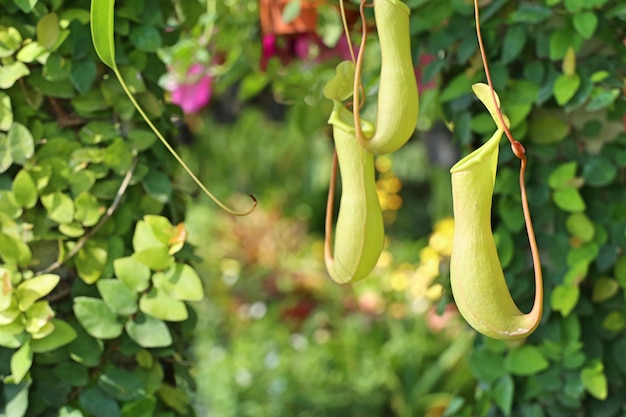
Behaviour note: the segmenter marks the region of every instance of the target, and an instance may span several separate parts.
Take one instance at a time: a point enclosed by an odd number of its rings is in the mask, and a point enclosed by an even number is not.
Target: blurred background
[[[623,97],[619,79],[624,75],[623,48],[625,9],[608,3],[480,1],[484,31],[495,87],[500,93],[517,139],[530,141],[529,195],[547,270],[545,325],[524,349],[476,335],[459,316],[450,297],[448,270],[453,228],[449,167],[493,133],[495,125],[471,93],[471,83],[485,81],[476,42],[471,1],[410,0],[413,62],[420,93],[420,113],[417,132],[400,151],[376,159],[377,188],[386,226],[385,249],[371,277],[353,285],[338,285],[329,279],[323,264],[323,228],[333,150],[328,119],[332,104],[321,93],[339,61],[350,58],[348,43],[358,46],[362,25],[356,1],[346,3],[351,40],[344,36],[338,1],[261,1],[209,2],[206,11],[193,1],[179,4],[178,41],[160,52],[170,72],[160,80],[173,102],[182,108],[178,138],[183,157],[211,189],[237,207],[248,207],[247,194],[254,194],[260,205],[250,217],[232,218],[201,197],[189,204],[186,223],[209,297],[197,305],[200,323],[194,351],[198,362],[196,405],[199,415],[227,417],[298,416],[427,416],[514,415],[527,416],[620,415],[622,377],[611,376],[617,398],[608,407],[605,376],[597,366],[598,352],[582,345],[578,317],[568,316],[578,301],[580,281],[567,280],[578,255],[593,244],[612,254],[602,270],[591,269],[588,276],[606,275],[623,253],[624,198],[612,199],[615,231],[608,241],[593,233],[582,236],[572,212],[589,220],[575,197],[557,198],[561,186],[590,202],[599,187],[619,187],[624,170]],[[511,292],[523,310],[531,306],[534,290],[517,186],[517,163],[505,146],[501,153],[494,208],[494,233]],[[370,35],[364,61],[365,118],[375,121],[380,54],[371,7],[364,10]],[[557,167],[574,160],[586,169],[560,181]],[[615,166],[614,174],[597,172],[597,155],[606,155],[603,166]],[[177,184],[193,195],[198,191],[183,175]],[[588,214],[600,229],[602,212],[589,208]],[[588,265],[600,256],[597,251],[585,259]],[[560,367],[560,354],[572,361]],[[598,379],[581,377],[588,370]],[[612,330],[618,338],[623,326]]]

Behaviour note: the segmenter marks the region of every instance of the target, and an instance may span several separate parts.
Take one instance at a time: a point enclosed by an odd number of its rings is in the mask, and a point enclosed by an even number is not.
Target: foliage
[[[623,271],[626,243],[626,202],[624,193],[626,145],[623,119],[626,109],[623,91],[626,68],[624,43],[626,11],[622,5],[602,0],[589,2],[565,1],[517,2],[501,0],[482,3],[482,26],[496,90],[502,99],[504,112],[510,117],[514,136],[525,144],[529,162],[527,179],[530,207],[541,252],[546,292],[544,318],[537,331],[522,344],[509,345],[479,337],[468,361],[478,381],[475,404],[457,415],[593,416],[622,416],[623,408],[624,365],[620,347],[625,336]],[[455,1],[443,2],[414,1],[413,14],[414,44],[417,51],[438,57],[423,70],[426,78],[437,77],[441,86],[435,99],[442,118],[453,127],[453,135],[465,152],[478,145],[476,141],[494,130],[493,121],[471,97],[470,84],[484,79],[477,48],[470,4]],[[534,290],[517,184],[518,163],[506,146],[501,153],[492,212],[499,253],[513,297],[528,311]]]
[[[188,262],[195,256],[186,241],[181,194],[173,179],[177,167],[136,112],[112,73],[98,60],[90,38],[88,5],[84,2],[2,0],[0,23],[1,78],[0,109],[0,288],[0,376],[0,414],[15,417],[26,415],[119,416],[156,416],[193,415],[188,394],[195,389],[187,361],[189,342],[197,316],[188,304],[203,297],[202,281]],[[148,0],[125,2],[116,9],[117,63],[131,90],[156,125],[171,138],[177,136],[170,116],[178,110],[163,103],[163,92],[157,84],[165,69],[155,52],[176,38],[164,31],[166,19],[173,11],[171,4]]]

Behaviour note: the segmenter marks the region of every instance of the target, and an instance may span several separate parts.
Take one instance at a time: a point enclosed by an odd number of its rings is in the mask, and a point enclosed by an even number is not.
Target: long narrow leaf
[[[161,133],[152,122],[133,95],[125,82],[117,66],[115,59],[114,24],[114,10],[115,0],[92,0],[91,5],[90,13],[92,40],[97,53],[102,62],[112,69],[126,94],[136,109],[155,134],[166,148],[205,194],[209,197],[221,208],[231,214],[236,215],[246,215],[252,212],[256,206],[256,200],[252,195],[253,203],[252,208],[244,212],[237,212],[227,207],[216,198],[202,183],[186,164]]]
[[[117,68],[115,60],[114,31],[114,8],[115,0],[92,0],[90,14],[91,32],[95,50],[102,62],[113,69]]]

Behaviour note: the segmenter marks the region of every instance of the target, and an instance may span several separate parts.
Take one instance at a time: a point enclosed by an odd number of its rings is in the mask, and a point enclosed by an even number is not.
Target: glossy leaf
[[[35,182],[26,170],[22,169],[18,173],[13,180],[12,189],[16,202],[21,206],[25,208],[32,208],[37,202],[38,198],[38,194]]]
[[[580,291],[577,286],[565,285],[561,285],[554,288],[551,297],[551,306],[556,311],[560,311],[563,317],[567,317],[569,315],[576,305],[580,296]]]
[[[11,375],[14,383],[19,384],[24,378],[29,371],[32,365],[33,359],[33,353],[29,342],[25,342],[12,356],[10,365],[11,371]]]
[[[189,301],[201,301],[204,297],[204,291],[200,278],[193,268],[188,265],[182,264],[178,264],[164,272],[159,272],[155,273],[152,279],[154,286],[164,291],[168,295],[176,300]]]
[[[99,279],[96,284],[99,292],[104,302],[117,314],[121,316],[129,316],[134,314],[138,308],[138,298],[137,294],[120,280],[116,279]]]
[[[139,313],[126,323],[126,331],[131,339],[144,348],[154,348],[171,346],[172,341],[172,337],[166,324],[161,320],[146,314]]]
[[[605,400],[608,395],[608,385],[606,376],[604,372],[604,366],[600,361],[596,361],[589,365],[582,370],[580,374],[580,378],[585,388],[591,395],[600,400]]]
[[[15,294],[18,300],[20,310],[25,311],[36,302],[35,301],[47,295],[57,286],[60,281],[60,276],[53,274],[43,274],[29,279],[22,282],[18,285],[15,291]]]
[[[576,188],[572,187],[564,187],[556,189],[553,193],[553,200],[556,206],[565,211],[570,212],[580,212],[585,211],[586,205],[580,194]]]
[[[530,345],[524,345],[524,346],[511,350],[505,360],[505,366],[507,370],[516,375],[533,375],[545,369],[549,366],[549,363],[538,348]]]
[[[75,297],[73,309],[75,316],[88,333],[94,337],[101,339],[111,339],[119,336],[123,330],[123,324],[119,322],[115,313],[105,302],[97,298],[85,297]]]
[[[580,77],[575,74],[570,76],[563,74],[556,79],[553,89],[555,99],[559,105],[563,105],[567,103],[576,93],[581,83]]]
[[[150,284],[150,279],[151,275],[150,268],[142,263],[138,260],[132,257],[125,257],[114,260],[113,264],[115,273],[118,279],[124,283],[127,287],[136,292],[141,292],[147,289]]]
[[[149,293],[142,295],[139,302],[139,307],[141,311],[153,317],[167,321],[183,321],[187,319],[188,315],[187,308],[184,302],[172,298],[162,291],[156,288],[152,288]]]
[[[34,353],[42,353],[49,352],[66,345],[73,341],[76,338],[77,334],[73,327],[61,320],[53,319],[52,324],[54,328],[53,332],[41,339],[31,340],[31,346]]]

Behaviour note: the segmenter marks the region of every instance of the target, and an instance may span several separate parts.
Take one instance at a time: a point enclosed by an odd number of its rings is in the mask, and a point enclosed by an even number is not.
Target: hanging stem
[[[365,95],[363,89],[361,75],[364,52],[365,51],[367,36],[367,29],[366,18],[364,8],[367,0],[361,0],[360,7],[360,12],[362,23],[362,36],[358,54],[355,65],[354,93],[354,100],[359,109],[363,107],[365,99]],[[355,128],[357,132],[357,137],[362,137],[363,135],[361,128],[360,112],[356,111],[354,114],[355,118]],[[360,100],[359,93],[363,93],[363,100]]]
[[[349,52],[351,57],[352,62],[355,64],[356,60],[352,43],[348,25],[345,10],[344,0],[340,0],[340,10],[343,26],[345,36],[348,43]],[[362,23],[365,24],[365,22]]]
[[[333,156],[331,175],[327,200],[325,224],[325,230],[324,253],[327,263],[333,260],[332,247],[333,219],[333,212],[337,174],[338,158],[336,149]]]
[[[543,283],[540,258],[529,209],[524,177],[526,168],[527,160],[524,147],[520,142],[514,139],[505,121],[499,106],[493,86],[486,55],[481,33],[479,11],[478,0],[474,0],[474,4],[476,31],[481,56],[492,99],[501,125],[510,143],[512,151],[521,162],[519,180],[523,211],[533,262],[533,266],[535,274],[535,283],[537,288],[535,294],[535,301],[533,309],[538,308],[540,318],[543,306],[540,304],[543,297]]]

